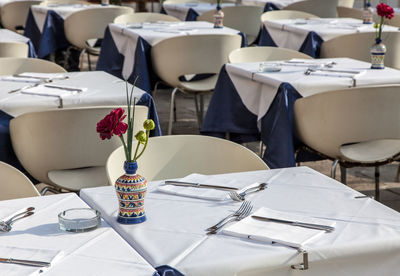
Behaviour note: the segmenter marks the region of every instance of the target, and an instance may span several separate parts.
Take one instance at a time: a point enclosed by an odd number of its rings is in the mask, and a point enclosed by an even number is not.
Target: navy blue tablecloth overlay
[[[48,10],[45,21],[42,34],[40,31],[33,16],[32,10],[30,10],[27,18],[25,30],[24,35],[29,38],[30,38],[37,51],[38,58],[45,58],[49,56],[52,52],[59,50],[65,50],[70,45],[65,36],[64,29],[64,19],[60,16],[53,10]]]
[[[200,15],[194,10],[195,9],[190,8],[189,9],[186,16],[185,21],[196,21],[198,16]],[[160,13],[163,14],[167,14],[167,13],[164,8],[165,7],[162,7]]]
[[[317,32],[312,31],[308,33],[308,34],[301,46],[298,50],[299,51],[308,55],[314,58],[319,58],[321,46],[323,42],[322,38],[316,33]],[[278,46],[273,40],[268,31],[264,25],[262,29],[258,46],[269,46],[276,47]]]
[[[154,274],[152,275],[155,276],[184,276],[184,274],[183,274],[174,268],[171,267],[167,265],[164,265],[156,267],[157,272]]]
[[[273,3],[268,2],[265,4],[264,11],[265,12],[279,10],[281,10]]]
[[[140,37],[137,39],[137,44],[134,56],[135,60],[133,70],[127,81],[133,84],[137,76],[139,76],[135,85],[150,94],[151,94],[152,89],[159,79],[152,69],[151,54],[151,46],[147,41]],[[123,79],[122,72],[124,60],[124,56],[120,54],[111,34],[109,27],[106,27],[102,46],[97,64],[96,70],[99,70],[107,72],[119,78]],[[247,40],[245,35],[241,32],[237,34],[242,36],[242,47],[247,47]]]
[[[37,56],[35,48],[31,40],[30,40],[27,42],[28,46],[28,57],[32,58],[36,58]]]
[[[279,168],[295,166],[295,150],[301,146],[301,144],[295,135],[293,122],[294,118],[293,109],[295,101],[301,96],[291,84],[283,82],[278,89],[277,93],[268,111],[261,120],[261,139],[267,148],[264,154],[263,159],[270,168]],[[224,66],[221,71],[201,129],[201,134],[223,137],[225,132],[232,132],[235,142],[242,142],[255,141],[259,132],[257,125],[257,116],[251,113],[243,104]]]

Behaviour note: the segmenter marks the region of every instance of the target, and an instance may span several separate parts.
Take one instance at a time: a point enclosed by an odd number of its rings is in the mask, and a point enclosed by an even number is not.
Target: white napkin
[[[161,192],[180,196],[196,198],[210,200],[219,201],[226,200],[230,199],[229,195],[229,191],[220,190],[204,188],[190,187],[186,187],[170,185],[162,185],[156,188]],[[234,187],[241,190],[236,191],[239,193],[251,187],[256,187],[261,183],[253,183],[244,187],[242,182],[229,178],[224,178],[198,174],[191,174],[179,180],[180,181],[198,183],[204,184],[225,186]]]
[[[277,211],[264,207],[263,207],[244,219],[223,229],[221,233],[228,235],[245,238],[270,243],[274,242],[294,247],[300,247],[313,239],[325,234],[329,234],[324,231],[295,226],[281,223],[262,221],[251,218],[251,215],[254,215],[266,217],[294,221],[332,226],[336,224],[334,221],[293,214],[285,212]]]
[[[0,258],[8,258],[38,261],[48,262],[52,265],[57,261],[63,256],[63,252],[55,250],[41,249],[23,248],[7,246],[0,246]],[[48,269],[47,267],[38,267],[15,264],[4,263],[0,262],[0,275],[5,275],[9,276],[18,275],[38,275]]]
[[[54,97],[68,96],[76,94],[82,92],[86,90],[86,88],[75,87],[63,85],[47,84],[43,84],[45,85],[41,85],[24,89],[20,92],[23,94],[28,94],[46,96],[56,96]]]

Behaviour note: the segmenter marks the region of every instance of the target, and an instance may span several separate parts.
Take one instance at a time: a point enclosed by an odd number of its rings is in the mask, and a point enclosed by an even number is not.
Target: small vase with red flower
[[[370,52],[371,56],[371,69],[383,69],[385,68],[384,64],[384,60],[385,56],[387,50],[385,45],[382,42],[382,30],[384,23],[384,18],[389,19],[393,18],[394,14],[394,9],[385,3],[381,3],[376,6],[377,13],[381,18],[379,23],[374,26],[376,29],[376,35],[375,44],[371,48]]]
[[[119,209],[117,221],[124,224],[134,224],[144,222],[146,219],[144,208],[144,200],[147,189],[147,182],[145,178],[136,173],[138,168],[137,161],[139,157],[143,154],[147,146],[150,132],[155,126],[153,120],[149,119],[144,122],[143,126],[145,131],[141,130],[133,136],[135,105],[135,98],[132,97],[134,87],[132,87],[130,94],[127,87],[127,115],[124,114],[125,110],[121,108],[117,108],[111,111],[105,118],[98,122],[97,126],[97,130],[102,140],[106,139],[110,139],[113,135],[117,135],[121,140],[124,150],[126,160],[124,163],[125,174],[121,176],[116,180],[115,185],[116,192],[119,203]],[[134,155],[132,153],[133,139],[137,140],[137,143]],[[127,123],[123,122],[126,117]]]

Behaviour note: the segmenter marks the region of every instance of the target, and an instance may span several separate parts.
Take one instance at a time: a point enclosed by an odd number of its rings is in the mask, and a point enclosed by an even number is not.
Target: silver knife
[[[82,92],[83,90],[81,88],[67,87],[62,86],[54,85],[45,84],[44,86],[50,88],[59,89],[69,91],[73,91]]]
[[[36,261],[19,259],[7,258],[0,258],[0,262],[5,263],[19,264],[22,265],[40,267],[49,267],[51,264],[48,262]]]
[[[208,188],[220,190],[228,190],[230,191],[235,190],[239,190],[239,189],[235,187],[221,186],[217,185],[203,184],[190,182],[174,181],[168,180],[164,182],[166,183],[164,184],[169,185],[179,186],[188,187],[207,188]]]
[[[281,219],[271,218],[259,216],[252,215],[251,217],[255,219],[263,221],[280,223],[287,224],[295,226],[313,229],[319,230],[323,230],[329,232],[331,232],[335,230],[335,228],[330,226],[318,224],[309,223],[305,223],[296,221],[285,220]]]

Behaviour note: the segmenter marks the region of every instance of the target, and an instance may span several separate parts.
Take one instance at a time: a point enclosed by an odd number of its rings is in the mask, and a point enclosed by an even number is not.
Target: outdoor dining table
[[[132,275],[145,276],[158,275],[154,268],[149,264],[106,222],[101,219],[101,225],[93,231],[82,233],[65,232],[59,229],[58,214],[66,210],[74,208],[90,208],[75,194],[62,194],[0,201],[0,219],[4,219],[15,213],[23,211],[28,207],[35,207],[34,214],[14,223],[10,232],[0,232],[0,258],[26,259],[32,261],[40,261],[51,262],[50,268],[45,268],[0,262],[0,275],[58,275],[122,275],[129,271]]]
[[[213,28],[213,24],[208,22],[195,21],[191,22],[161,22],[125,24],[109,24],[105,32],[101,50],[96,69],[105,71],[120,78],[128,80],[130,83],[134,83],[137,77],[136,85],[145,91],[151,93],[153,87],[158,80],[158,78],[152,70],[151,57],[151,47],[161,40],[174,37],[207,34],[240,34],[242,37],[242,45],[246,46],[246,40],[245,35],[238,31],[227,27],[221,28]]]
[[[226,137],[226,133],[230,134],[231,140],[238,142],[246,142],[260,140],[267,146],[263,158],[270,168],[278,168],[295,166],[295,150],[301,146],[301,142],[297,139],[293,124],[293,110],[295,101],[301,97],[306,97],[321,92],[350,88],[376,85],[399,84],[400,80],[400,70],[389,68],[378,70],[370,69],[370,63],[360,61],[348,58],[334,58],[330,59],[307,60],[297,59],[289,61],[266,62],[264,66],[278,72],[260,72],[260,63],[237,63],[227,64],[222,68],[201,129],[201,133],[221,137]],[[318,68],[314,73],[312,69]],[[334,70],[329,72],[324,70]]]
[[[19,42],[26,43],[28,46],[28,54],[27,52],[28,57],[36,57],[36,53],[35,48],[33,45],[33,44],[30,39],[24,36],[10,30],[6,29],[0,29],[0,42]]]
[[[242,0],[242,4],[245,5],[253,5],[260,6],[264,7],[264,12],[279,10],[291,4],[303,0]]]
[[[9,131],[9,121],[14,117],[22,114],[28,112],[62,108],[77,107],[100,106],[110,105],[115,106],[121,106],[126,105],[126,85],[124,81],[104,72],[98,71],[93,71],[89,72],[60,73],[56,74],[37,74],[42,77],[53,78],[52,83],[45,83],[41,85],[58,85],[62,88],[79,88],[84,91],[78,93],[71,91],[55,88],[51,91],[52,95],[40,95],[40,86],[35,88],[38,93],[28,94],[16,89],[24,88],[26,89],[37,84],[28,81],[32,81],[32,78],[10,78],[10,76],[0,76],[0,160],[10,164],[20,169],[23,169],[19,163],[12,148]],[[136,87],[134,90],[134,96],[138,105],[146,105],[149,109],[149,118],[153,119],[157,127],[151,132],[151,136],[157,136],[161,135],[161,130],[158,118],[156,107],[152,97],[147,93]],[[129,83],[128,88],[132,87]],[[15,92],[9,93],[14,90]]]
[[[311,231],[304,228],[270,222],[256,221],[249,216],[240,222],[232,222],[215,235],[207,235],[205,229],[239,208],[241,202],[234,201],[227,196],[222,200],[207,200],[200,196],[205,189],[210,196],[222,191],[192,187],[180,187],[180,192],[192,193],[193,197],[165,193],[158,190],[164,186],[164,181],[153,181],[149,183],[144,205],[147,219],[144,223],[131,225],[117,223],[118,203],[115,188],[111,186],[80,190],[80,197],[90,206],[101,211],[103,218],[136,250],[154,267],[167,264],[185,275],[197,276],[206,275],[275,275],[302,275],[306,276],[335,275],[367,276],[371,275],[396,275],[398,271],[398,260],[400,256],[400,214],[372,199],[342,184],[307,167],[290,168],[206,176],[200,175],[185,177],[183,181],[196,180],[201,183],[242,188],[251,184],[264,182],[268,184],[266,189],[246,196],[253,206],[252,215],[262,209],[267,208],[272,213],[279,212],[286,215],[322,220],[336,229],[332,233],[319,230],[310,230],[318,232],[314,238],[297,246],[287,246],[288,242],[298,240],[299,231]],[[246,229],[239,236],[232,235],[232,230],[246,221],[246,226],[257,225],[257,235],[247,235]],[[270,239],[258,240],[257,236],[262,236],[265,231],[271,233]],[[296,269],[306,265],[304,255],[308,253],[308,269],[300,271]],[[285,236],[282,240],[275,239]]]
[[[85,9],[102,7],[103,8],[113,7],[111,6],[104,6],[93,4],[80,4],[50,3],[46,6],[36,5],[31,6],[26,23],[24,35],[31,39],[37,52],[39,58],[46,58],[52,53],[58,50],[65,50],[70,44],[65,37],[64,26],[64,21],[66,17],[74,12]]]
[[[163,13],[177,18],[183,21],[195,21],[199,15],[205,12],[212,10],[216,10],[217,5],[215,3],[199,2],[186,2],[184,3],[163,3],[162,6],[161,13]],[[232,6],[236,5],[233,3],[221,3],[221,8]]]
[[[270,20],[264,21],[260,37],[259,46],[271,46],[287,48],[302,52],[316,58],[320,57],[320,49],[323,42],[342,35],[353,34],[361,32],[377,32],[373,24],[363,24],[362,20],[351,18],[312,18],[308,19],[290,19]],[[398,31],[398,27],[384,25],[383,32]],[[383,40],[385,40],[385,33],[383,33]]]

